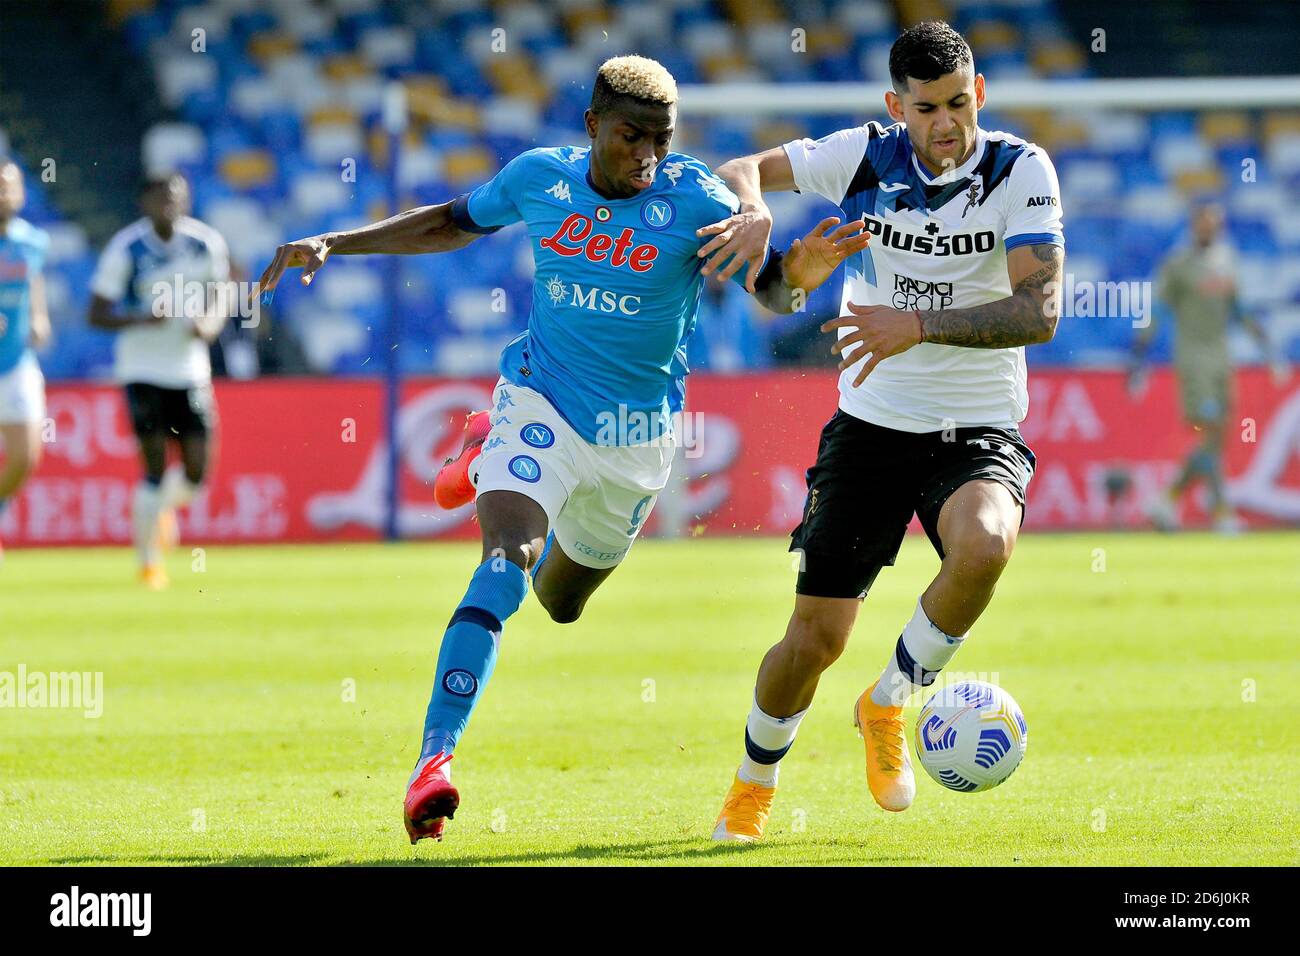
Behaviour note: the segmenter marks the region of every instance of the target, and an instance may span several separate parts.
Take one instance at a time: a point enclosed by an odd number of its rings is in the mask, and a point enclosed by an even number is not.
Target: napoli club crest
[[[541,468],[537,461],[532,457],[525,455],[518,455],[511,459],[508,465],[508,470],[517,478],[529,483],[536,483],[541,477]]]
[[[675,208],[669,200],[661,198],[656,198],[648,201],[641,207],[641,217],[644,224],[650,229],[659,231],[669,228],[675,220]]]

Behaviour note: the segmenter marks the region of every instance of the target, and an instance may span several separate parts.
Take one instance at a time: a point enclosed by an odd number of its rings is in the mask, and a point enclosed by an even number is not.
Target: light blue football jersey
[[[687,365],[686,344],[695,326],[703,279],[697,229],[731,215],[739,206],[736,196],[699,159],[672,152],[658,165],[652,187],[630,198],[606,199],[595,190],[589,171],[589,147],[536,148],[518,155],[490,181],[455,201],[452,212],[457,227],[484,234],[522,220],[529,232],[536,267],[528,329],[505,347],[499,369],[505,380],[540,391],[582,438],[594,444],[634,444],[668,433],[672,414],[682,409]],[[733,279],[743,285],[747,270],[741,269]]]
[[[7,229],[0,234],[0,374],[10,371],[28,354],[31,325],[30,306],[31,280],[42,270],[49,242],[48,234],[23,219],[16,217],[9,221]]]

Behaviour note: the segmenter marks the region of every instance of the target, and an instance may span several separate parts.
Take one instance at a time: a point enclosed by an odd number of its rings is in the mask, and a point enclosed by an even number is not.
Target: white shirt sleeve
[[[210,280],[214,282],[227,282],[230,277],[230,267],[228,247],[223,237],[214,229],[208,229],[207,242],[210,264]]]
[[[837,205],[843,200],[854,175],[863,160],[869,139],[867,126],[837,131],[817,140],[807,138],[786,143],[783,147],[791,163],[796,186],[800,192],[814,193]]]
[[[126,295],[132,268],[124,233],[120,232],[112,237],[100,256],[97,267],[90,284],[90,289],[93,294],[114,303],[120,302]]]
[[[1005,194],[1005,246],[1008,251],[1022,245],[1049,243],[1064,245],[1059,181],[1053,165],[1041,147],[1032,146],[1030,151],[1016,162],[1008,178]]]

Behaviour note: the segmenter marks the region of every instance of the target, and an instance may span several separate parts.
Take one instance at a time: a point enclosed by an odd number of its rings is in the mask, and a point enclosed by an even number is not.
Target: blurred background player
[[[403,819],[412,844],[425,837],[439,838],[460,803],[447,766],[495,664],[505,621],[520,608],[531,572],[538,600],[558,624],[577,621],[588,598],[625,558],[668,478],[677,441],[672,416],[682,410],[685,386],[685,344],[694,329],[702,280],[696,229],[736,210],[736,199],[702,162],[669,149],[676,122],[676,83],[661,63],[625,55],[600,66],[584,121],[591,146],[531,149],[514,158],[494,179],[452,202],[419,208],[362,229],[313,237],[282,246],[259,282],[272,291],[286,268],[302,265],[306,284],[331,254],[450,252],[515,222],[527,223],[537,265],[528,329],[505,347],[492,409],[469,416],[463,450],[439,475],[443,507],[458,507],[476,496],[482,559],[442,639],[419,759],[409,781]],[[826,234],[835,219],[825,219],[783,256],[773,251],[751,283],[764,306],[789,312],[797,287],[812,290],[869,240],[855,223]]]
[[[209,440],[217,418],[211,383],[209,347],[228,317],[224,285],[230,277],[226,243],[215,230],[190,216],[190,190],[184,177],[173,174],[146,180],[139,195],[143,217],[115,234],[103,251],[91,284],[90,325],[116,332],[114,376],[124,386],[128,410],[145,470],[132,499],[132,530],[143,582],[153,590],[167,586],[167,577],[162,560],[162,550],[178,537],[175,509],[189,503],[202,485],[209,466]],[[168,444],[173,440],[179,447],[181,465],[167,468]]]
[[[987,606],[1015,547],[1035,458],[1017,430],[1028,409],[1024,346],[1050,340],[1056,329],[1064,243],[1056,172],[1043,149],[1009,134],[978,127],[986,91],[966,40],[944,22],[924,22],[904,32],[892,46],[886,108],[895,125],[866,124],[725,163],[718,170],[742,202],[741,214],[700,231],[715,237],[699,250],[723,279],[755,261],[767,243],[772,219],[760,192],[797,189],[835,202],[846,217],[862,217],[877,240],[847,264],[841,317],[823,324],[840,335],[831,351],[840,355],[839,409],[822,432],[816,463],[807,473],[808,498],[790,547],[802,555],[795,604],[784,638],[763,658],[745,734],[745,754],[714,828],[715,840],[754,840],[762,836],[775,793],[779,763],[789,749],[823,672],[842,654],[867,592],[883,567],[892,565],[915,512],[941,559],[941,569],[922,595],[879,679],[858,697],[853,718],[865,741],[868,788],[881,808],[899,812],[910,806],[916,789],[901,712],[911,693],[934,682]]]
[[[1242,322],[1266,355],[1270,355],[1275,379],[1285,374],[1270,345],[1266,330],[1252,317],[1242,313],[1237,296],[1237,261],[1233,250],[1223,235],[1224,213],[1217,202],[1204,202],[1193,209],[1189,242],[1169,255],[1159,267],[1155,297],[1167,305],[1173,320],[1173,368],[1178,381],[1185,421],[1201,436],[1170,486],[1150,503],[1148,513],[1159,530],[1170,531],[1180,526],[1179,507],[1183,496],[1203,479],[1208,493],[1208,509],[1217,532],[1236,533],[1242,526],[1225,495],[1223,461],[1225,430],[1232,403],[1232,363],[1229,352],[1228,327],[1233,319]],[[1131,394],[1141,392],[1145,359],[1157,329],[1154,319],[1136,335],[1129,385]]]
[[[12,496],[39,462],[41,447],[41,427],[45,414],[44,380],[34,351],[48,340],[50,333],[42,268],[49,242],[47,234],[19,216],[26,199],[21,169],[12,161],[0,161],[0,451],[3,455],[3,465],[0,469],[0,518],[4,513]]]

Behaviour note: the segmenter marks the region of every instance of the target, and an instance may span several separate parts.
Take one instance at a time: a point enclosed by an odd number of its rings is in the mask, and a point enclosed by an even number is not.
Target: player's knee
[[[993,520],[978,525],[961,533],[947,550],[949,559],[964,577],[995,582],[1009,563],[1014,546],[1015,536],[1014,529],[1002,526]]]
[[[565,624],[576,622],[581,617],[585,601],[568,596],[553,595],[543,591],[537,591],[537,598],[554,623]]]
[[[840,622],[830,617],[821,615],[800,616],[796,614],[792,617],[787,630],[786,639],[790,644],[802,672],[820,673],[831,666],[841,655],[847,645],[849,630],[844,628]]]

